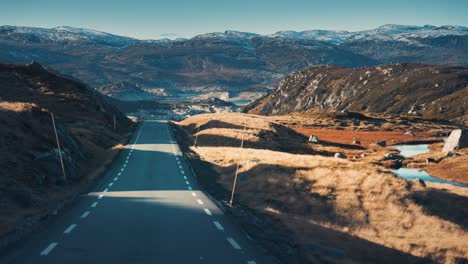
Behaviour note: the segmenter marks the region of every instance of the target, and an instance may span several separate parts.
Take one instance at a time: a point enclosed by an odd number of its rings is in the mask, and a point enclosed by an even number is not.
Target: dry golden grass
[[[31,109],[36,108],[37,108],[37,105],[33,103],[12,102],[7,102],[3,101],[5,102],[0,102],[0,111],[7,111],[20,112],[24,112],[31,111]]]
[[[191,149],[205,161],[211,163],[219,175],[218,181],[228,192],[231,188],[235,166],[239,161],[241,165],[237,192],[240,203],[283,222],[295,235],[297,241],[304,250],[308,262],[351,263],[413,263],[417,257],[427,258],[440,263],[455,263],[468,258],[468,238],[466,212],[468,189],[443,184],[427,183],[427,188],[417,182],[404,180],[371,164],[367,161],[354,161],[308,154],[296,154],[279,151],[250,147],[241,150],[231,143],[237,139],[238,146],[242,128],[228,128],[230,123],[238,125],[246,121],[249,125],[248,139],[253,139],[264,129],[271,129],[269,120],[262,117],[250,116],[239,114],[219,114],[194,116],[180,123],[187,133],[194,134],[201,127],[199,134],[213,134],[221,136],[215,146],[201,144]],[[337,259],[326,253],[308,250],[318,244],[322,246],[345,251],[345,259]],[[212,126],[206,125],[211,120]],[[214,128],[217,123],[221,128]],[[276,141],[283,142],[279,137]]]

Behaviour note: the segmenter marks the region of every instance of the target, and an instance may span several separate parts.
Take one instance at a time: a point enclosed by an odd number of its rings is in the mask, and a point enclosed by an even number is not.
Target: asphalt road
[[[166,120],[144,121],[137,130],[133,138],[112,165],[104,178],[93,191],[79,198],[76,204],[62,212],[49,223],[44,230],[36,232],[0,257],[0,263],[68,263],[152,263],[274,263],[274,260],[263,251],[234,224],[222,212],[198,187],[192,174],[186,164],[177,145],[171,138]]]

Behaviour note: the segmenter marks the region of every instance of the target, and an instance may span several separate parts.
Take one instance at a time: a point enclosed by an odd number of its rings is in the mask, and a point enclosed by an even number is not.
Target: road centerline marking
[[[192,194],[192,196],[196,197],[198,195],[194,192],[190,193]]]
[[[227,240],[231,245],[234,248],[238,250],[241,250],[241,248],[239,244],[231,237],[228,237]]]
[[[104,189],[103,193],[104,192],[108,192],[108,188]]]
[[[113,185],[113,182],[112,182],[107,185],[110,187]]]
[[[73,224],[69,226],[64,232],[64,234],[68,234],[78,225],[75,224]]]
[[[224,231],[224,229],[222,225],[217,221],[213,221],[213,223],[218,230],[220,231]]]
[[[50,243],[48,247],[43,250],[40,254],[41,256],[45,256],[49,254],[58,244],[57,242],[54,242]]]
[[[212,214],[210,210],[206,208],[204,210],[207,215],[211,216]]]
[[[93,208],[97,206],[98,202],[94,202],[91,206],[92,208],[93,206]]]
[[[85,211],[81,216],[80,218],[84,219],[85,218],[91,213],[89,211]]]

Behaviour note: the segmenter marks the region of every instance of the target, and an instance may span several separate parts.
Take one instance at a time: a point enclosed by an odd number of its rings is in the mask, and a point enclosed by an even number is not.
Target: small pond
[[[448,183],[457,186],[468,188],[468,185],[444,180],[430,176],[426,171],[415,168],[399,168],[393,172],[398,176],[410,180],[421,179],[427,182]],[[401,155],[405,157],[411,157],[416,155],[430,152],[429,145],[427,144],[419,144],[415,145],[398,145],[392,146],[396,149],[399,150]]]

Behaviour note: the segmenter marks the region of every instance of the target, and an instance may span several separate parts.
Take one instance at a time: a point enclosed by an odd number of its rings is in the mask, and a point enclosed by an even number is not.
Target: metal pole
[[[230,202],[229,201],[229,206],[232,207],[233,203],[233,202],[235,191],[237,180],[238,172],[240,164],[241,158],[239,158],[236,169],[235,174],[233,185]],[[246,121],[244,124],[243,131],[241,139],[241,144],[240,149],[242,150],[244,142],[244,138],[246,127]]]
[[[60,161],[62,169],[63,177],[64,181],[68,180],[66,178],[66,176],[65,169],[63,159],[61,153],[61,149],[58,136],[57,130],[56,128],[54,116],[52,112],[51,113],[51,117],[55,134],[57,146],[58,148]]]
[[[197,132],[194,144],[194,147],[197,147],[197,144],[198,134],[200,130],[200,126],[199,125]]]

